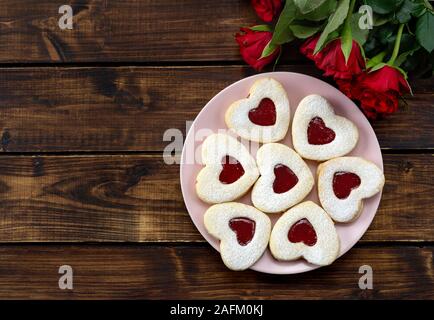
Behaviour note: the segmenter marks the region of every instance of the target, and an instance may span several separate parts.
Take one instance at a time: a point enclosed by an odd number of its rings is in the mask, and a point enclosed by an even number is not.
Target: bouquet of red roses
[[[315,62],[316,67],[324,71],[324,75],[333,77],[339,89],[352,99],[358,101],[361,108],[369,118],[374,119],[397,111],[399,99],[403,94],[411,92],[406,73],[410,72],[415,76],[431,76],[433,72],[434,58],[434,12],[429,0],[259,0],[252,0],[252,5],[257,14],[266,24],[241,28],[241,32],[235,36],[244,60],[255,69],[259,71],[272,62],[277,63],[283,51],[282,45],[298,39],[302,41],[300,48],[301,53]]]

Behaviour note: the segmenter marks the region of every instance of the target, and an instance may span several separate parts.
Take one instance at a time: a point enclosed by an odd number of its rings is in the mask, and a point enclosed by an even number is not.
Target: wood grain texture
[[[285,276],[269,275],[251,271],[237,272],[229,271],[222,263],[218,253],[210,247],[117,246],[60,246],[56,245],[48,246],[33,245],[29,247],[15,246],[0,246],[0,299],[22,298],[43,299],[232,299],[363,299],[433,299],[433,247],[364,247],[354,248],[331,266],[302,274]],[[58,267],[65,264],[72,266],[74,273],[74,289],[62,291],[58,287]],[[357,284],[361,275],[358,271],[361,265],[370,265],[373,270],[373,290],[360,290]]]
[[[114,156],[49,156],[41,157],[19,156],[0,156],[0,242],[64,242],[103,241],[157,242],[177,242],[204,241],[193,224],[184,206],[179,184],[179,165],[165,165],[160,155],[138,155]],[[434,169],[433,155],[384,155],[386,183],[380,208],[372,224],[363,239],[364,242],[391,241],[434,241],[434,206],[432,176]]]
[[[141,0],[75,0],[67,2],[72,6],[74,14],[72,30],[61,30],[58,25],[58,21],[61,16],[58,12],[59,8],[66,1],[56,0],[40,0],[20,1],[13,4],[6,0],[0,0],[0,62],[44,62],[143,61],[229,61],[240,60],[238,48],[233,36],[241,26],[255,25],[258,21],[248,1],[238,0],[209,1],[191,0],[169,0],[163,1]]]
[[[162,140],[165,130],[172,128],[178,129],[185,133],[186,121],[193,120],[201,109],[212,97],[229,84],[253,73],[250,68],[241,66],[226,66],[222,67],[129,67],[107,68],[14,68],[2,69],[0,73],[0,123],[1,149],[6,152],[89,151],[161,151],[169,143]],[[434,149],[434,107],[433,98],[434,79],[413,81],[415,95],[407,98],[409,104],[385,121],[377,121],[374,126],[382,148],[416,149]],[[299,72],[319,76],[319,72],[312,66],[281,66],[279,70]]]

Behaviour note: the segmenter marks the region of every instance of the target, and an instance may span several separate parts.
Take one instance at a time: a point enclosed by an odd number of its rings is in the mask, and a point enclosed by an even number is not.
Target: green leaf
[[[274,72],[280,59],[282,54],[282,50],[280,50],[278,55],[274,63],[273,68],[273,72]]]
[[[351,25],[346,21],[342,32],[341,41],[341,49],[343,53],[345,60],[346,64],[347,63],[352,49],[352,36]]]
[[[432,5],[430,4],[429,0],[423,0],[424,4],[426,8],[432,11],[433,9]]]
[[[321,50],[327,39],[330,33],[331,33],[340,27],[345,20],[348,13],[349,7],[349,0],[340,1],[336,10],[330,17],[327,24],[324,29],[316,45],[314,53],[316,53]]]
[[[373,11],[380,14],[386,14],[397,11],[400,7],[402,4],[404,0],[365,0],[366,4],[372,7]]]
[[[313,26],[295,25],[291,25],[290,28],[294,36],[300,39],[305,39],[313,35],[319,31],[320,30],[320,26]]]
[[[424,14],[427,10],[425,7],[422,7],[422,8],[414,13],[414,17],[419,17]]]
[[[394,65],[398,67],[406,61],[408,56],[412,55],[414,52],[420,49],[420,46],[417,46],[417,47],[403,53],[396,58]]]
[[[333,31],[335,32],[330,33],[327,38],[325,42],[324,43],[323,47],[327,45],[327,44],[340,37],[340,35],[338,31]]]
[[[366,42],[363,47],[368,57],[369,56],[370,57],[375,55],[379,53],[381,50],[379,42],[375,36],[375,31],[374,31],[370,33]]]
[[[347,63],[351,53],[352,47],[352,37],[350,36],[345,36],[347,37],[342,37],[341,46],[342,51],[344,55],[345,61]]]
[[[352,17],[351,18],[351,24],[352,38],[359,43],[360,47],[364,45],[368,37],[370,29],[361,29],[359,26],[359,20],[362,15],[361,13],[353,13]]]
[[[428,52],[432,52],[434,48],[434,14],[428,10],[422,16],[418,18],[416,25],[415,35],[417,40],[421,46],[427,50]]]
[[[368,38],[363,46],[368,57],[371,57],[379,53],[389,46],[390,42],[388,41],[392,38],[396,36],[397,25],[389,23],[378,27],[375,27],[369,31]]]
[[[389,22],[392,18],[392,15],[380,15],[376,13],[373,13],[373,17],[374,27],[382,26]]]
[[[367,59],[365,51],[363,46],[359,45],[359,48],[361,52],[363,58],[366,63],[366,61]]]
[[[408,56],[406,60],[402,63],[401,67],[408,72],[411,72],[412,76],[416,78],[421,77],[430,77],[434,67],[434,51],[430,54],[422,47],[416,51],[412,54]]]
[[[330,33],[325,43],[326,44],[331,41],[338,38],[340,35],[338,31],[333,31],[335,32]]]
[[[383,51],[381,52],[367,61],[366,66],[367,69],[369,69],[383,62],[384,57],[386,56],[386,51]]]
[[[272,54],[278,47],[278,45],[272,44],[271,40],[264,48],[262,53],[260,59],[264,58]]]
[[[282,39],[282,44],[284,43],[288,43],[296,39],[295,38],[295,37],[292,32],[289,28],[288,26],[288,31],[286,32],[284,37]]]
[[[275,28],[271,42],[275,45],[280,45],[284,43],[292,41],[294,38],[289,28],[289,26],[295,18],[297,14],[297,8],[294,4],[293,0],[286,0],[285,5],[280,15]]]
[[[412,16],[417,16],[425,7],[423,3],[419,1],[420,2],[415,2],[411,0],[404,0],[404,3],[396,13],[395,17],[397,21],[401,24],[403,23],[407,23],[411,20]]]
[[[369,72],[373,72],[378,70],[382,68],[387,65],[386,63],[382,62],[381,62],[370,69]]]
[[[310,12],[314,10],[323,4],[326,0],[293,0],[295,4],[303,15]]]
[[[265,25],[256,25],[252,27],[248,28],[254,31],[265,31],[272,32],[273,30],[271,26],[267,25],[263,24]]]
[[[388,45],[391,40],[393,43],[396,36],[396,32],[397,26],[389,23],[380,27],[376,30],[376,37],[379,42],[384,45]]]
[[[399,51],[401,52],[405,52],[414,48],[418,45],[417,41],[414,35],[408,34],[409,33],[404,33],[401,38]],[[393,51],[396,39],[396,34],[393,35],[393,36],[387,39],[387,47],[390,52],[392,52]]]
[[[312,21],[319,21],[323,20],[327,18],[331,15],[331,13],[335,11],[337,4],[337,0],[326,0],[323,4],[314,10],[304,15],[302,15],[302,18]]]
[[[414,7],[412,11],[412,16],[415,17],[419,17],[427,11],[427,9],[432,11],[433,10],[431,5],[428,0],[410,0],[414,5]],[[406,1],[408,0],[404,0]]]

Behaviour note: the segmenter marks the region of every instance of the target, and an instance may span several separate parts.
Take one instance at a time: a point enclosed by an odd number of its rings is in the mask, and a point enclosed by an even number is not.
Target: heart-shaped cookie
[[[250,89],[248,97],[237,101],[231,104],[226,113],[225,120],[228,127],[232,129],[240,136],[245,139],[258,142],[275,142],[283,139],[288,131],[290,116],[290,107],[286,92],[279,82],[271,78],[264,78],[256,81]]]
[[[199,198],[208,203],[220,203],[234,200],[240,197],[246,193],[258,178],[259,174],[255,161],[244,145],[234,138],[225,134],[212,134],[206,138],[202,145],[202,162],[205,166],[199,173],[196,180],[196,191]]]
[[[358,217],[362,211],[364,198],[368,198],[381,191],[384,185],[385,181],[384,175],[381,169],[371,162],[358,157],[340,157],[328,161],[319,165],[317,170],[318,180],[318,193],[321,204],[327,213],[337,222],[348,222],[352,221]]]
[[[292,129],[292,137],[295,150],[304,158],[319,161],[326,160],[344,155],[348,153],[356,146],[358,139],[358,129],[351,121],[343,117],[336,115],[331,105],[326,99],[319,95],[313,94],[303,98],[294,114]]]
[[[233,270],[245,270],[254,264],[263,254],[267,247],[271,229],[271,222],[268,216],[255,208],[241,203],[229,202],[230,203],[217,204],[210,207],[206,212],[204,218],[204,223],[207,230],[211,235],[220,240],[220,251],[222,259],[226,266]]]
[[[252,191],[252,202],[256,208],[264,212],[271,213],[281,212],[302,201],[310,192],[314,184],[314,178],[308,166],[297,153],[285,145],[276,143],[270,143],[262,146],[258,151],[256,157],[259,170],[261,175],[255,184]]]
[[[272,254],[276,259],[284,261],[292,261],[302,257],[311,263],[322,266],[331,264],[339,255],[340,241],[333,222],[323,209],[311,201],[307,201],[297,205],[284,213],[276,223],[273,228],[270,239],[270,249]]]

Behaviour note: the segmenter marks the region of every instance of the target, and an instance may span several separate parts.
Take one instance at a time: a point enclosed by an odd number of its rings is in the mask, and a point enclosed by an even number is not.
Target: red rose
[[[263,21],[267,22],[271,22],[280,12],[282,8],[282,1],[280,0],[252,0],[251,3],[256,13]]]
[[[370,118],[374,119],[381,116],[395,112],[398,108],[399,102],[399,97],[404,93],[410,92],[410,89],[406,80],[400,71],[390,66],[385,66],[373,72],[365,72],[359,75],[354,81],[355,84],[352,88],[351,92],[354,98],[360,101],[361,107]]]
[[[314,55],[313,52],[320,36],[310,37],[302,46],[301,49],[302,54],[306,55],[308,58],[313,60],[318,68],[325,71],[324,76],[332,76],[336,79],[351,79],[353,76],[361,73],[365,67],[365,60],[362,54],[359,46],[357,42],[353,40],[351,53],[346,64],[345,59],[341,46],[341,39],[334,40],[327,44],[321,51]]]
[[[372,72],[366,72],[357,77],[357,83],[359,88],[364,89],[368,89],[379,92],[394,92],[399,95],[410,92],[409,86],[402,73],[398,70],[390,66],[387,65],[377,70]]]
[[[317,36],[313,36],[309,38],[302,44],[300,48],[300,52],[308,58],[312,60],[314,60],[314,56],[313,54],[317,43],[320,36],[318,34]]]
[[[396,93],[390,92],[382,93],[369,90],[365,90],[358,98],[360,101],[360,105],[362,109],[369,119],[376,119],[385,115],[393,113],[398,109],[399,101],[399,97]]]
[[[344,93],[345,95],[351,99],[353,98],[352,90],[353,88],[353,81],[349,80],[335,79],[336,82],[340,91]]]
[[[265,47],[270,41],[272,37],[272,33],[267,31],[253,31],[248,28],[241,28],[242,33],[236,34],[235,38],[240,47],[240,52],[245,62],[252,66],[255,70],[260,71],[268,64],[274,61],[278,55],[280,51],[280,47],[276,48],[273,53],[266,57],[260,59],[260,58]]]
[[[332,76],[336,79],[351,79],[353,76],[361,73],[365,67],[365,61],[361,53],[360,48],[357,42],[353,40],[352,49],[346,64],[345,59],[341,46],[341,39],[336,39],[331,42],[321,50],[321,55],[314,56],[317,67],[325,71],[324,76]]]
[[[399,102],[399,96],[395,91],[379,92],[366,87],[361,87],[357,77],[352,80],[347,80],[337,79],[336,82],[340,91],[342,91],[345,95],[351,99],[359,100],[361,108],[367,116],[368,118],[373,119],[395,112],[397,110]],[[363,73],[360,77],[364,76]]]
[[[395,112],[397,110],[399,102],[398,101],[398,95],[392,91],[393,92],[379,92],[366,88],[361,88],[358,82],[356,78],[352,80],[347,80],[337,79],[336,82],[340,91],[344,93],[348,97],[351,99],[359,100],[361,108],[367,116],[367,117],[371,119],[375,119],[381,116]]]

